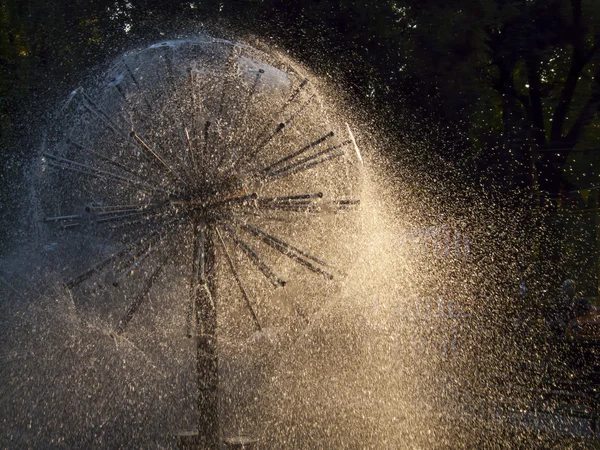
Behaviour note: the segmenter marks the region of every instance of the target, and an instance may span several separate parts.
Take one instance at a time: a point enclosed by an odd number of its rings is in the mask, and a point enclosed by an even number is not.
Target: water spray
[[[327,283],[336,276],[329,262],[305,248],[306,240],[293,226],[319,220],[317,227],[327,223],[327,217],[348,213],[360,204],[353,182],[362,158],[350,126],[322,106],[324,101],[309,74],[289,62],[238,43],[209,38],[163,41],[121,57],[90,86],[74,89],[60,108],[43,147],[40,198],[46,224],[66,240],[65,255],[73,267],[87,261],[90,267],[73,274],[64,285],[77,296],[89,295],[90,290],[104,289],[126,302],[126,307],[110,313],[115,337],[130,331],[157,283],[169,285],[171,268],[188,279],[189,290],[186,309],[173,314],[186,314],[186,329],[180,332],[196,340],[197,429],[178,436],[181,448],[218,448],[222,440],[218,396],[219,379],[217,337],[219,308],[235,300],[218,296],[218,285],[236,285],[249,322],[258,333],[265,327],[258,300],[252,297],[247,283],[265,283],[273,289],[285,289],[286,282],[279,268],[309,284],[315,276]],[[228,441],[231,447],[248,448],[252,441],[234,437]],[[91,240],[95,251],[80,251],[81,242]],[[294,307],[301,322],[308,320],[301,307]],[[325,231],[334,237],[336,230]]]

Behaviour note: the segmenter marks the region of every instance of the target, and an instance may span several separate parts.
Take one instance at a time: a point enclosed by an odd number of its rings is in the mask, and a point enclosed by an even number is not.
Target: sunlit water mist
[[[39,239],[21,247],[3,263],[4,326],[3,377],[5,381],[3,443],[20,446],[145,446],[151,443],[174,447],[176,432],[193,429],[197,420],[194,343],[189,334],[189,271],[193,242],[186,220],[191,214],[214,223],[228,251],[217,245],[215,297],[218,311],[219,411],[222,436],[251,435],[265,448],[376,448],[425,447],[449,441],[438,420],[445,386],[439,362],[452,357],[459,339],[431,318],[458,319],[460,305],[438,295],[442,273],[434,269],[432,254],[468,252],[468,243],[459,235],[436,237],[434,227],[420,216],[428,207],[397,191],[357,120],[352,132],[331,89],[284,55],[264,53],[232,42],[204,38],[162,42],[119,58],[88,87],[77,88],[53,115],[53,123],[46,132],[28,196],[28,226]],[[273,234],[300,247],[289,260],[289,247],[273,245],[252,256],[237,233],[254,220]],[[134,252],[127,264],[109,256],[135,241]],[[284,288],[273,289],[267,264],[287,281]],[[256,315],[254,322],[234,277],[239,277]],[[146,278],[155,280],[146,299],[140,296]],[[91,272],[81,272],[106,257],[108,262]],[[249,166],[243,159],[264,150]],[[203,189],[189,188],[188,179],[198,181]],[[147,246],[141,244],[149,232],[155,232]],[[286,195],[312,195],[288,200]]]
[[[413,320],[408,322],[398,314],[401,309],[410,310],[411,296],[407,294],[420,282],[419,275],[413,272],[409,253],[399,238],[404,230],[401,211],[389,207],[392,194],[370,176],[372,168],[367,161],[362,180],[361,206],[347,260],[344,265],[348,271],[340,293],[324,300],[324,307],[309,325],[286,346],[265,385],[259,391],[261,435],[268,448],[286,447],[291,448],[401,448],[407,446],[426,447],[434,443],[435,419],[430,396],[435,364],[427,354],[430,345],[422,340],[423,336]]]
[[[218,309],[219,411],[222,436],[249,435],[258,439],[261,448],[448,448],[492,441],[486,417],[470,398],[461,404],[460,396],[475,379],[483,385],[506,341],[478,302],[495,294],[503,306],[511,303],[505,268],[514,265],[507,254],[520,243],[502,239],[500,250],[487,240],[499,229],[510,236],[512,221],[480,203],[462,215],[427,198],[428,182],[417,182],[418,163],[393,172],[362,119],[350,121],[334,90],[288,57],[202,36],[199,40],[166,41],[122,56],[88,85],[75,91],[53,116],[56,120],[48,130],[24,202],[33,239],[2,262],[3,327],[2,344],[2,444],[6,446],[125,447],[175,446],[175,433],[196,427],[195,345],[189,332],[190,260],[195,245],[186,214],[227,222],[220,230],[230,256],[217,241],[214,292]],[[146,247],[138,247],[130,265],[147,254],[152,265],[139,268],[114,260],[108,272],[96,271],[79,287],[67,289],[60,282],[76,280],[81,272],[143,234],[144,228],[163,225],[172,219],[183,221],[172,237],[160,235]],[[277,290],[236,241],[236,233],[255,220],[270,233],[295,244],[295,260],[276,248],[261,247],[256,256],[287,282]],[[163,267],[139,311],[124,322],[129,306],[156,267]],[[266,139],[263,155],[240,173],[235,159],[256,148],[257,138]],[[307,145],[309,151],[262,173],[278,180],[269,186],[251,175]],[[232,261],[262,327],[259,332],[229,265]],[[151,193],[117,187],[120,176],[154,186]],[[199,177],[209,196],[189,188],[188,178]],[[112,173],[112,181],[94,178],[94,169]],[[229,200],[248,196],[247,202],[229,208]],[[294,194],[320,194],[309,198],[280,200]],[[97,227],[104,217],[114,230]],[[267,216],[254,202],[277,214]],[[287,102],[298,110],[282,111]],[[512,351],[503,356],[510,366]],[[496,263],[498,273],[485,268]],[[143,226],[129,233],[127,226]],[[162,245],[162,253],[150,253]]]

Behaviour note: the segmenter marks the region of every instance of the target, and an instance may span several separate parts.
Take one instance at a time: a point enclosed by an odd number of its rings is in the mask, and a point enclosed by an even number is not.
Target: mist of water
[[[486,384],[490,373],[512,364],[515,349],[507,347],[498,316],[490,315],[488,309],[511,304],[513,280],[505,268],[515,266],[510,250],[519,245],[511,236],[492,241],[499,229],[508,234],[517,221],[499,206],[486,203],[485,196],[443,204],[436,197],[445,183],[434,171],[449,170],[424,158],[422,146],[395,148],[396,160],[381,154],[393,146],[356,111],[336,97],[336,89],[285,55],[205,36],[156,44],[127,53],[71,94],[53,114],[53,125],[46,131],[28,188],[28,221],[35,224],[32,239],[2,261],[1,291],[3,296],[2,442],[5,446],[117,447],[175,446],[175,433],[196,426],[194,344],[186,336],[192,237],[184,220],[161,249],[116,289],[111,285],[124,269],[116,265],[73,290],[61,284],[139,236],[141,232],[178,216],[182,203],[213,202],[249,194],[267,198],[306,193],[323,193],[296,211],[218,210],[248,223],[256,223],[330,265],[318,266],[334,276],[332,280],[263,245],[259,254],[288,284],[275,290],[242,249],[228,241],[226,246],[262,325],[258,332],[227,262],[227,253],[218,245],[215,271],[218,324],[220,422],[224,436],[246,434],[257,438],[262,448],[433,448],[493,444],[491,435],[508,438],[486,403],[465,395]],[[114,217],[112,205],[150,205],[169,204],[138,229],[99,226],[99,217]],[[164,253],[169,260],[124,334],[116,333],[119,321]],[[255,172],[308,145],[310,151],[271,170],[273,184],[256,179]],[[143,189],[125,189],[117,177],[94,177],[92,168],[141,181]],[[202,190],[170,190],[179,176]],[[236,162],[260,147],[260,158],[238,166]],[[40,225],[44,217],[63,217],[71,214],[78,217]],[[305,166],[337,153],[339,147],[344,153],[307,170]],[[338,200],[361,200],[358,207],[339,208]],[[168,173],[157,176],[156,159],[164,160]],[[330,145],[336,147],[311,160],[302,159]],[[334,130],[331,142],[309,145]],[[156,155],[143,154],[147,145]]]

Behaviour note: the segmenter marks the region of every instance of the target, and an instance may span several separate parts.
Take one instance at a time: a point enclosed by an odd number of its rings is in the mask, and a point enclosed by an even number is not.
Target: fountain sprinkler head
[[[82,299],[79,308],[106,308],[84,301],[91,285],[103,290],[106,283],[114,290],[109,293],[130,302],[112,327],[117,335],[135,331],[135,325],[151,293],[168,284],[165,280],[174,270],[187,280],[190,295],[179,305],[188,337],[197,336],[198,432],[206,446],[215,446],[219,436],[217,390],[218,374],[216,336],[218,310],[237,307],[229,297],[219,298],[219,286],[234,285],[242,299],[238,320],[259,332],[270,315],[260,310],[269,306],[252,298],[253,291],[268,297],[271,288],[286,287],[284,276],[311,277],[309,283],[335,278],[323,258],[311,252],[330,253],[335,246],[333,237],[318,249],[305,224],[327,213],[338,214],[354,207],[351,159],[343,157],[355,141],[338,139],[347,125],[328,118],[315,87],[300,69],[281,70],[277,58],[243,45],[216,39],[191,39],[161,42],[123,56],[102,78],[98,86],[73,91],[62,108],[43,157],[50,173],[41,180],[40,193],[42,206],[49,214],[44,220],[61,232],[86,233],[85,238],[98,237],[85,259],[99,261],[93,266],[72,276],[64,285]],[[94,220],[83,230],[84,217],[78,213],[81,203]],[[309,316],[294,302],[295,320],[306,322]],[[101,283],[101,273],[111,282]],[[220,271],[217,261],[227,262]]]

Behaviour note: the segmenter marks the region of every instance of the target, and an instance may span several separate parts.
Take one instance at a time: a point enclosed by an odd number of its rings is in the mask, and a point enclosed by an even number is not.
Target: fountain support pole
[[[192,298],[196,330],[196,368],[198,392],[197,404],[198,422],[198,429],[197,433],[181,435],[179,443],[181,449],[190,449],[213,450],[219,448],[220,434],[218,406],[218,359],[216,343],[217,321],[216,304],[213,296],[214,288],[214,247],[212,237],[209,233],[205,223],[196,223],[195,228],[192,285]]]

